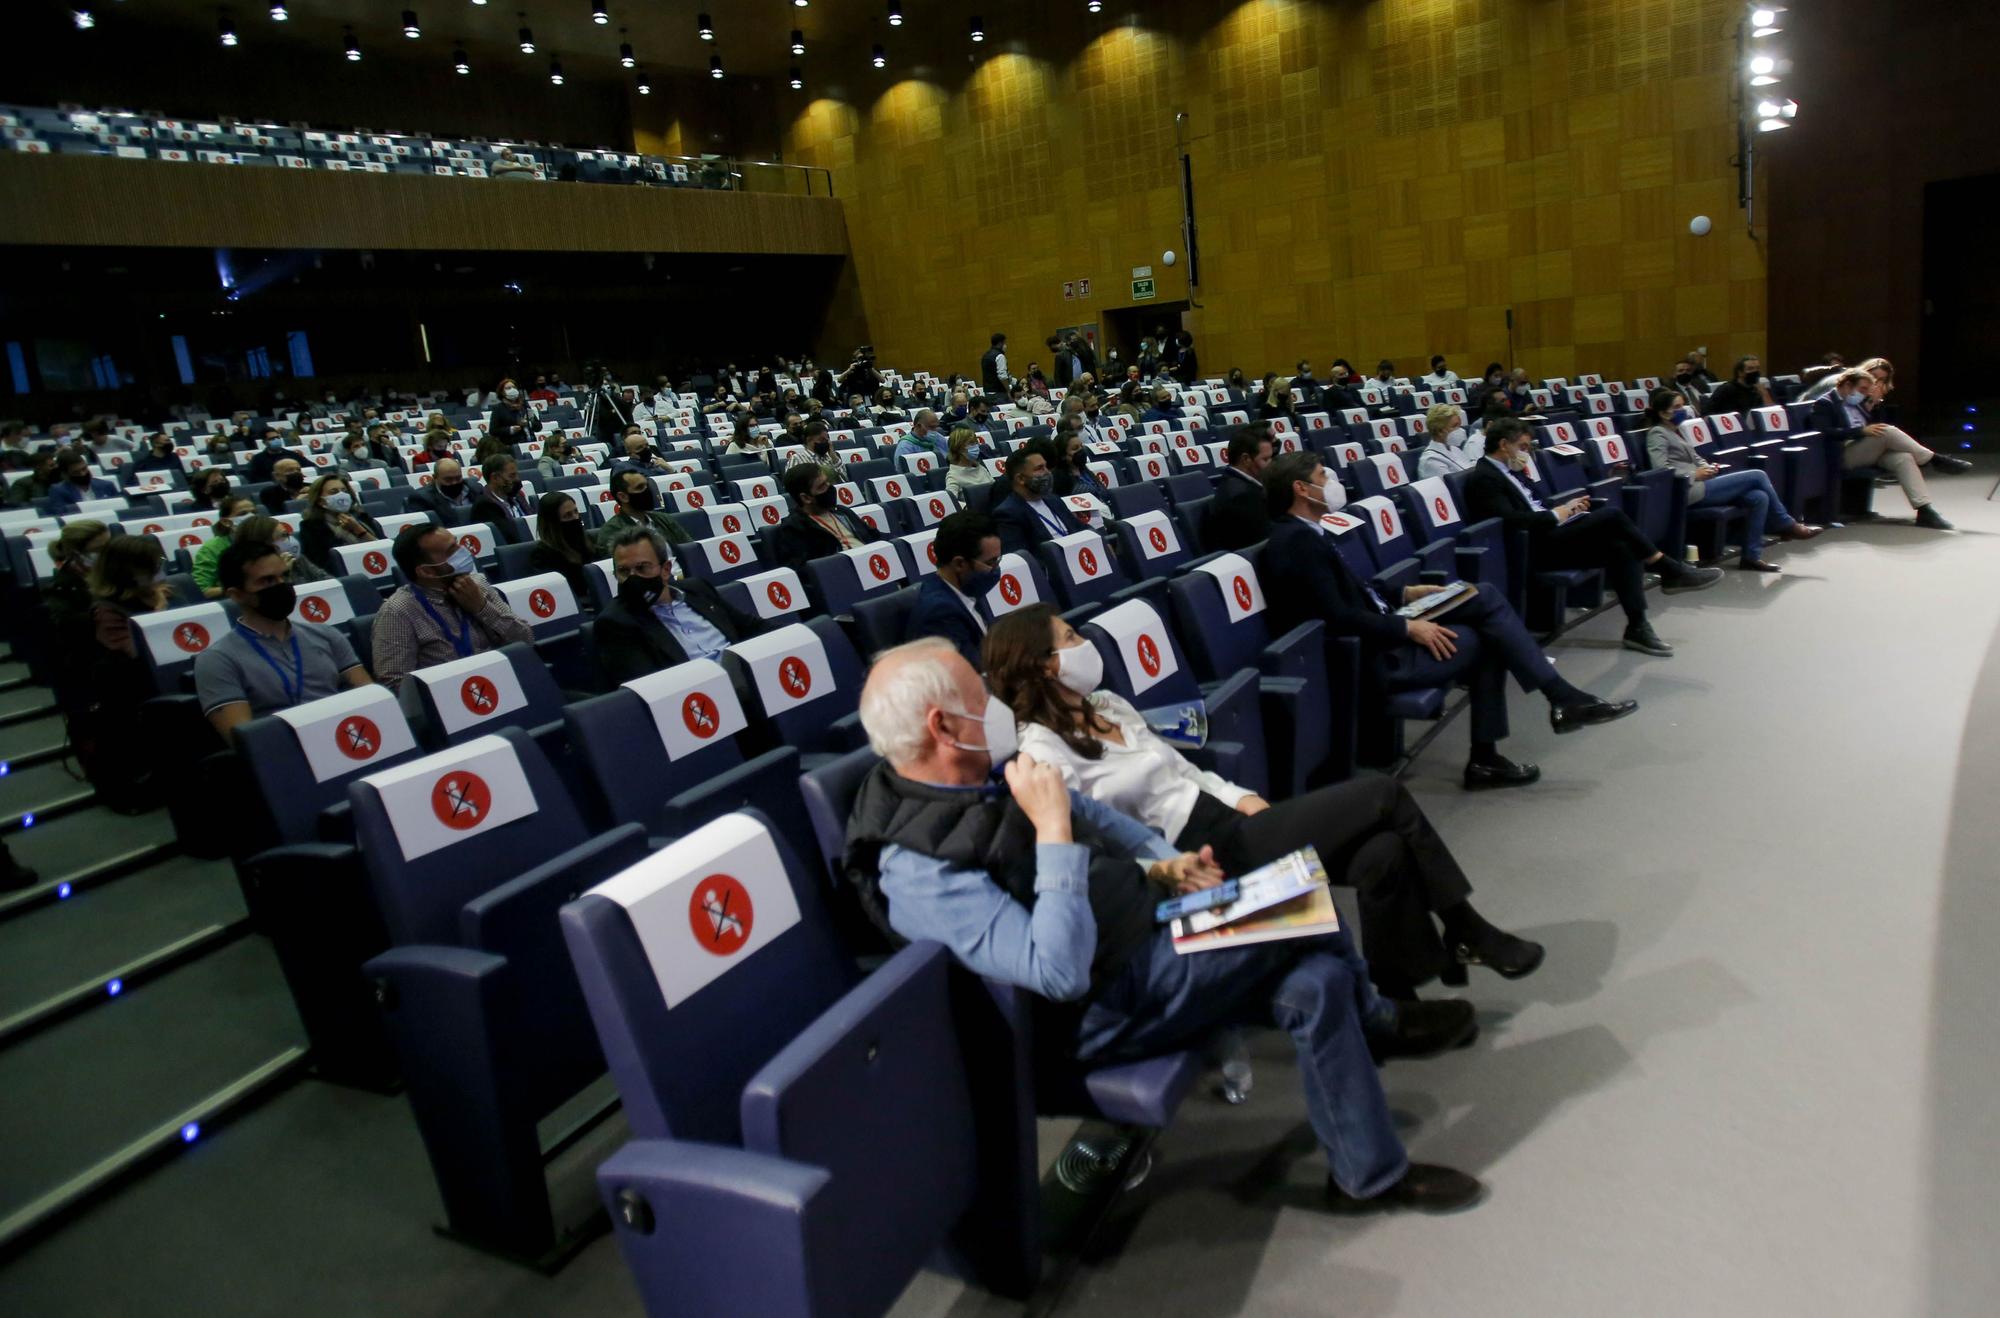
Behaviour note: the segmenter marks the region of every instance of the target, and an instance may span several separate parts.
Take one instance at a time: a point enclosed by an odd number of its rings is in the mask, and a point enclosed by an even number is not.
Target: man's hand
[[[1865,436],[1872,437],[1884,433],[1889,428],[1886,423],[1873,423],[1863,427],[1862,432]]]
[[[476,614],[484,608],[485,596],[481,585],[469,575],[461,575],[453,578],[447,588],[447,592],[455,604],[466,613]]]
[[[1586,513],[1590,506],[1590,500],[1588,496],[1580,497],[1558,506],[1556,510],[1559,521],[1564,523]]]
[[[1411,618],[1406,624],[1409,640],[1426,650],[1432,657],[1441,661],[1451,657],[1456,652],[1456,639],[1454,633],[1447,628],[1436,623]]]
[[[1407,604],[1437,593],[1447,588],[1442,585],[1412,585],[1405,588],[1403,595],[1403,602]]]
[[[1035,828],[1038,843],[1068,843],[1073,841],[1069,793],[1059,770],[1027,755],[1015,755],[1005,766],[1004,775],[1013,798]]]
[[[1148,878],[1180,894],[1217,886],[1222,880],[1223,874],[1213,855],[1212,847],[1205,846],[1197,853],[1184,853],[1172,859],[1155,862],[1148,870]]]

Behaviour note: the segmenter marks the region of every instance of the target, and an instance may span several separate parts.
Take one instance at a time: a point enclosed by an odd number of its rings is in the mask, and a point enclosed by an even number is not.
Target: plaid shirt
[[[378,682],[394,690],[411,671],[460,658],[454,644],[458,621],[467,615],[445,594],[430,596],[431,610],[426,610],[416,596],[414,587],[406,586],[396,591],[377,612],[373,626],[373,670]],[[472,653],[484,652],[509,643],[532,641],[532,628],[511,612],[504,597],[480,575],[473,576],[484,594],[484,607],[470,618]],[[433,611],[451,627],[451,634],[431,615]]]

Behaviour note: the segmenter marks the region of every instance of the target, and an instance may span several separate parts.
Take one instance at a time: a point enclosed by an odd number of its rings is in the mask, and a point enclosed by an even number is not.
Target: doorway
[[[1170,334],[1183,329],[1183,318],[1190,305],[1186,300],[1153,303],[1149,302],[1104,312],[1105,349],[1116,349],[1122,377],[1122,365],[1136,360],[1140,340],[1163,329]]]
[[[1927,184],[1924,195],[1923,306],[1920,395],[1926,434],[1951,434],[1962,444],[1994,447],[1996,407],[2000,405],[1991,376],[1991,364],[2000,354],[2000,250],[1991,239],[1991,218],[2000,204],[2000,173]]]

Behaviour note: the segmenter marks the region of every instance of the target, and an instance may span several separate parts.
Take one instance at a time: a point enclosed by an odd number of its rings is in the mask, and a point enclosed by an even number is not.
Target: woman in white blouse
[[[949,462],[946,471],[946,487],[948,492],[963,505],[971,489],[990,485],[995,477],[980,459],[985,455],[984,446],[980,444],[972,427],[960,426],[952,431],[948,443]]]
[[[1417,456],[1418,479],[1426,479],[1472,468],[1483,455],[1483,444],[1479,436],[1467,431],[1460,408],[1451,404],[1435,404],[1426,412],[1426,427],[1429,438]]]
[[[1098,651],[1046,604],[1011,612],[990,626],[982,651],[989,685],[1020,721],[1019,750],[1059,770],[1070,787],[1151,827],[1184,852],[1209,847],[1226,874],[1239,875],[1310,843],[1334,882],[1357,890],[1363,948],[1382,995],[1406,1000],[1434,976],[1454,985],[1466,983],[1465,966],[1486,965],[1509,979],[1528,975],[1543,961],[1544,948],[1493,927],[1471,907],[1469,881],[1410,793],[1391,777],[1370,775],[1327,786],[1276,804],[1192,763],[1152,730],[1133,704],[1101,686],[1102,660]]]

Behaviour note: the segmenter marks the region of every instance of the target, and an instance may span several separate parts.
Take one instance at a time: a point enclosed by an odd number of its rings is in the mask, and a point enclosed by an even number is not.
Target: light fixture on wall
[[[289,20],[289,13],[287,5],[281,1],[270,4],[268,11],[271,20],[281,22]]]
[[[408,39],[417,39],[421,37],[421,31],[417,16],[414,10],[405,10],[402,14],[402,33]]]
[[[1775,100],[1763,99],[1757,106],[1759,132],[1779,131],[1791,127],[1798,113],[1798,103],[1790,99]]]
[[[709,71],[712,79],[720,80],[725,77],[724,69],[719,53],[711,56],[709,64]]]
[[[713,41],[715,37],[715,32],[710,16],[706,13],[700,13],[697,19],[697,36],[704,41]]]
[[[531,28],[523,24],[518,33],[518,42],[520,51],[524,54],[534,54],[536,49],[535,43]],[[525,13],[521,16],[525,18]]]
[[[873,67],[880,69],[886,67],[886,52],[881,43],[875,43],[873,47],[872,60]]]
[[[1798,114],[1798,103],[1780,91],[1792,71],[1792,63],[1775,40],[1782,32],[1785,6],[1752,1],[1745,9],[1735,33],[1741,81],[1736,90],[1738,113],[1737,167],[1739,207],[1744,210],[1751,237],[1755,238],[1755,198],[1757,141],[1761,136],[1791,128]]]
[[[986,37],[982,18],[975,14],[970,20],[970,40],[974,43],[982,43]]]
[[[804,90],[804,81],[801,69],[794,65],[790,71],[789,84],[792,90]]]
[[[352,29],[348,27],[344,34],[344,50],[345,58],[350,62],[359,62],[362,58],[361,48]]]
[[[1102,0],[1087,0],[1087,12],[1091,14],[1099,14],[1102,10]]]
[[[620,44],[620,54],[619,61],[622,67],[629,69],[636,68],[636,57],[632,46],[628,40]]]
[[[226,9],[220,13],[218,20],[219,41],[224,48],[234,48],[240,43],[232,19]]]
[[[888,0],[888,24],[893,27],[902,25],[904,21],[903,7],[900,0]]]
[[[790,36],[789,50],[793,56],[804,56],[806,48],[802,30],[798,29],[792,29]]]
[[[603,0],[593,0],[591,11],[592,21],[598,25],[608,25],[610,18],[607,6]]]
[[[1752,33],[1753,38],[1763,38],[1782,32],[1782,22],[1786,11],[1783,6],[1767,5],[1760,5],[1752,9],[1751,17]]]
[[[453,53],[453,63],[454,71],[460,75],[470,75],[471,69],[466,52],[462,46],[455,46]]]
[[[648,74],[643,70],[639,70],[635,76],[636,90],[640,96],[650,96],[652,89]]]
[[[552,85],[561,86],[565,83],[563,69],[559,56],[552,56],[550,65],[549,78]]]

